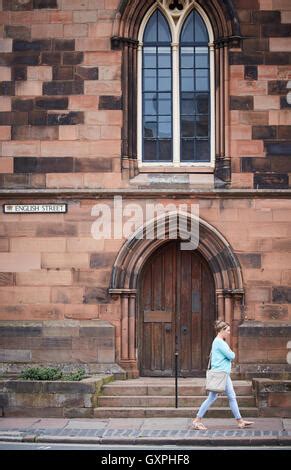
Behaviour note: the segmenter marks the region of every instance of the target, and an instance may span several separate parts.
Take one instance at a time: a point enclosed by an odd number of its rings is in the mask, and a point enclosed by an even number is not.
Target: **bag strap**
[[[211,368],[211,362],[212,350],[211,350],[209,355],[209,359],[207,369],[208,370],[212,369]]]

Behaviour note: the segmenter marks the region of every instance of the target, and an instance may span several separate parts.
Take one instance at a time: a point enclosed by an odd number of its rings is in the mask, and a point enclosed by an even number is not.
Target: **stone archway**
[[[231,0],[196,0],[195,2],[191,0],[182,0],[181,3],[183,7],[187,7],[191,4],[195,5],[196,4],[201,5],[211,20],[215,31],[215,36],[218,38],[230,38],[234,40],[239,40],[241,37],[241,33],[239,19],[235,10],[233,7]],[[146,11],[155,3],[165,4],[166,6],[170,3],[166,0],[159,0],[159,3],[155,0],[145,0],[142,2],[139,0],[121,0],[120,4],[117,10],[114,33],[116,39],[121,38],[125,38],[136,39],[139,25]]]
[[[138,375],[137,361],[136,338],[137,290],[139,276],[145,263],[154,251],[170,239],[169,232],[169,227],[172,221],[178,221],[182,227],[185,227],[184,234],[180,229],[180,236],[183,241],[189,236],[189,231],[193,214],[174,211],[143,224],[124,244],[115,261],[112,272],[109,293],[114,297],[120,297],[121,303],[121,355],[119,361],[120,365],[130,372],[132,376]],[[207,262],[212,272],[215,284],[216,306],[216,317],[229,322],[240,321],[240,307],[244,298],[244,290],[240,264],[230,245],[218,230],[199,217],[199,244],[197,249]],[[164,239],[145,239],[145,235],[150,230],[159,230],[163,223],[166,228]],[[236,351],[236,337],[232,337],[232,345]]]

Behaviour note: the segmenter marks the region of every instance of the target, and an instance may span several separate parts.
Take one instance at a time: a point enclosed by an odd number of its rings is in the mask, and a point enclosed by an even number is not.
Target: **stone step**
[[[123,383],[113,383],[105,385],[102,390],[102,394],[108,396],[144,396],[148,395],[153,396],[175,396],[175,385],[152,385],[138,384],[136,385],[130,384],[126,381]],[[178,390],[179,396],[201,396],[205,395],[205,385],[188,385],[179,385]],[[253,394],[251,383],[247,384],[234,384],[234,388],[237,396],[249,396]]]
[[[101,407],[175,407],[175,396],[151,396],[147,395],[143,396],[98,396],[98,406]],[[206,399],[206,396],[179,396],[178,402],[180,407],[189,407],[200,406],[202,402]],[[239,406],[248,407],[255,407],[255,400],[253,396],[240,396],[242,397],[237,397]],[[215,403],[215,407],[228,407],[228,399],[224,396],[219,396]]]
[[[195,416],[198,410],[198,407],[183,407],[179,408],[169,407],[153,407],[149,408],[145,407],[101,407],[94,409],[94,417],[103,419],[110,418],[138,418],[161,417],[185,417],[191,418]],[[207,411],[206,417],[228,418],[233,416],[231,410],[225,407],[217,408],[219,407],[212,407]],[[243,406],[240,410],[243,417],[258,417],[258,409],[253,407],[245,408]]]

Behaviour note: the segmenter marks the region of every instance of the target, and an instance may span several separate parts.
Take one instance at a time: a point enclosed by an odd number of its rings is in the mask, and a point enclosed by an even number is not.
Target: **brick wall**
[[[122,118],[121,67],[122,51],[111,49],[110,39],[114,32],[114,21],[119,0],[0,0],[0,76],[0,187],[5,188],[59,189],[56,196],[41,201],[50,203],[65,199],[63,189],[127,188],[129,183],[121,172],[121,136]],[[124,240],[93,240],[90,229],[95,218],[91,214],[97,192],[93,194],[80,199],[76,193],[68,200],[68,214],[0,214],[0,319],[4,321],[91,320],[106,320],[115,326],[116,358],[120,358],[120,303],[107,294],[113,263]],[[288,187],[291,170],[291,109],[287,99],[287,86],[291,76],[290,34],[291,26],[291,0],[233,0],[245,38],[240,49],[230,50],[230,92],[232,188],[259,188],[284,189]],[[238,347],[237,327],[242,315],[250,321],[281,323],[291,321],[291,284],[290,199],[284,198],[232,198],[230,189],[229,197],[209,196],[199,199],[180,199],[179,203],[200,202],[200,216],[220,231],[229,243],[241,263],[246,302],[243,312],[235,310],[234,346]],[[168,197],[150,202],[178,202],[171,198],[172,189],[186,188],[174,176],[168,188]],[[281,342],[278,347],[281,362],[286,345]],[[135,191],[143,207],[147,201],[140,197],[138,183]],[[35,198],[24,195],[21,202],[36,202]],[[12,193],[4,202],[20,202]],[[127,202],[137,202],[135,196]],[[155,189],[162,188],[159,180]]]
[[[2,38],[0,44],[0,135],[2,151],[0,162],[0,186],[7,188],[27,187],[44,188],[108,187],[114,181],[119,186],[120,176],[121,92],[120,73],[121,55],[120,51],[111,51],[110,40],[118,0],[3,0],[0,15],[0,34]]]
[[[92,200],[69,201],[67,214],[1,214],[0,297],[0,318],[5,321],[22,320],[106,320],[115,326],[116,344],[116,356],[120,358],[120,302],[111,297],[108,292],[112,267],[124,240],[104,239],[97,240],[92,237],[91,229],[96,217],[91,214],[96,201]],[[199,204],[201,218],[220,231],[231,245],[241,264],[245,291],[245,307],[242,313],[239,308],[234,312],[235,336],[233,345],[238,346],[237,330],[236,326],[241,323],[241,314],[250,322],[255,321],[278,324],[291,322],[291,271],[290,266],[291,260],[290,229],[291,211],[289,199],[194,199],[190,202]],[[286,337],[277,340],[275,350],[265,345],[263,349],[258,348],[257,338],[252,336],[253,345],[252,358],[260,362],[272,355],[273,361],[282,363],[282,358],[287,358]],[[248,352],[247,338],[242,338],[241,346],[242,356],[245,362],[249,359]],[[113,201],[105,199],[101,202],[112,208]],[[125,200],[123,205],[135,203],[135,199]],[[181,199],[175,204],[190,203],[187,199]],[[140,199],[139,204],[144,207],[148,200]],[[173,199],[163,199],[164,204],[173,203]],[[152,199],[151,203],[157,203],[162,201]],[[258,350],[258,357],[253,351]]]
[[[239,326],[239,354],[240,372],[247,377],[262,377],[267,376],[276,378],[281,377],[290,377],[291,371],[291,366],[287,361],[287,356],[289,348],[288,343],[291,333],[291,328],[290,321],[282,322],[284,321],[270,322],[267,319],[265,322],[255,321],[246,321]]]
[[[259,410],[259,415],[266,417],[282,417],[291,418],[291,380],[277,380],[255,379],[253,382],[253,387],[255,392],[256,404]]]
[[[93,377],[84,379],[78,382],[66,381],[44,381],[12,380],[0,380],[0,416],[10,417],[14,416],[29,417],[38,417],[92,418],[94,415],[94,410],[101,388],[113,379],[113,375],[96,375]],[[115,375],[118,379],[118,374]]]
[[[291,2],[287,0],[233,0],[240,21],[242,35],[248,37],[243,42],[242,51],[234,50],[230,52],[230,91],[231,135],[232,187],[277,188],[290,188],[291,164],[291,104],[287,102],[288,82],[291,78],[291,57],[290,53],[291,43]]]
[[[2,149],[0,164],[0,186],[8,188],[24,187],[41,188],[79,188],[118,187],[128,184],[121,177],[121,142],[122,110],[121,83],[121,51],[111,50],[110,39],[114,32],[114,20],[120,0],[2,0],[0,19],[1,50],[0,55],[0,136]],[[291,3],[287,0],[233,0],[244,38],[241,49],[230,50],[230,111],[231,115],[230,146],[232,166],[232,188],[288,188],[291,171],[290,156],[291,105],[287,101],[287,84],[291,77],[290,41],[291,27]]]
[[[0,321],[0,371],[8,373],[18,372],[24,368],[24,364],[29,365],[41,364],[46,366],[52,364],[59,364],[63,369],[65,363],[68,371],[82,364],[88,373],[104,372],[108,369],[115,369],[115,335],[113,325],[106,321],[99,320],[83,321],[72,320],[58,321],[14,321],[10,322]]]

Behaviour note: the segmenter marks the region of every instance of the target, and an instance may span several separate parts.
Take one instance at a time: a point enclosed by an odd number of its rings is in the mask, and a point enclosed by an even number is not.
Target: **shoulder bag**
[[[216,392],[221,392],[225,391],[227,378],[228,374],[224,371],[220,371],[213,369],[209,368],[211,367],[211,354],[213,353],[210,353],[208,365],[206,373],[206,390]]]

